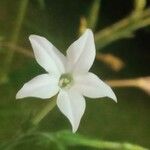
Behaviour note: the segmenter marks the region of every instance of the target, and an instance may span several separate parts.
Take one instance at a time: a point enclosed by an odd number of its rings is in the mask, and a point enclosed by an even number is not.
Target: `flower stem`
[[[56,106],[56,99],[52,99],[54,100],[50,100],[42,110],[32,119],[32,124],[34,125],[38,125],[41,120]]]

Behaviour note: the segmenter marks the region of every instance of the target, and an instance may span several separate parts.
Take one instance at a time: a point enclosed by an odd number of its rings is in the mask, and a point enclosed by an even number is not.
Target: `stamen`
[[[64,73],[66,74],[62,74],[59,80],[59,86],[62,88],[68,88],[72,85],[73,81],[73,79],[71,75],[72,74]]]

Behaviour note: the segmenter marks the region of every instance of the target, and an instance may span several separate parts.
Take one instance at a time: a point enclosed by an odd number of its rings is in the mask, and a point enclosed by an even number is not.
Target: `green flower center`
[[[63,74],[62,74],[59,80],[59,86],[62,88],[68,88],[72,85],[73,81],[72,75],[67,73]]]

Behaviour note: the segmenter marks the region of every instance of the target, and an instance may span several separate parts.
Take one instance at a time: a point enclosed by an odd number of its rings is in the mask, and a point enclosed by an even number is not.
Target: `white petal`
[[[70,91],[72,90],[67,91],[61,90],[59,94],[58,93],[57,104],[60,110],[69,120],[72,126],[72,131],[75,132],[76,132],[79,126],[80,122],[81,119],[84,113],[85,109],[86,106],[84,97],[78,93],[74,92],[76,91]]]
[[[74,79],[75,84],[74,86],[75,90],[79,90],[77,91],[79,92],[85,96],[92,98],[108,97],[113,99],[113,100],[117,102],[117,99],[114,93],[110,87],[96,76],[95,74],[89,72],[89,73],[83,75],[79,75],[74,77],[76,79]]]
[[[55,76],[51,76],[48,74],[43,74],[38,76],[37,76],[25,84],[24,85],[18,92],[16,96],[17,100],[18,99],[26,97],[35,97],[42,98],[44,99],[49,98],[57,94],[59,90],[58,83],[58,78],[54,77]]]
[[[35,57],[37,61],[47,72],[55,74],[59,74],[64,73],[65,69],[64,68],[65,62],[66,64],[66,59],[64,55],[58,50],[57,49],[57,48],[53,46],[53,44],[49,42],[46,38],[40,36],[34,35],[30,35],[29,38],[30,41],[34,52]]]
[[[73,71],[79,73],[84,72],[88,72],[92,65],[94,61],[96,53],[94,39],[92,31],[89,29],[87,29],[83,35],[69,47],[67,51],[68,65],[68,71]]]

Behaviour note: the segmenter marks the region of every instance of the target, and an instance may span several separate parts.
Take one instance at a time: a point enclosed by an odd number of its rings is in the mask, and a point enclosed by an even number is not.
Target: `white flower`
[[[57,100],[57,105],[62,113],[68,118],[72,126],[73,133],[77,130],[81,119],[84,113],[86,105],[84,96],[87,97],[94,98],[105,97],[109,97],[116,101],[116,97],[111,88],[101,80],[94,74],[89,71],[94,61],[96,53],[93,34],[91,30],[87,29],[83,35],[68,48],[66,57],[55,47],[48,40],[43,37],[35,35],[30,35],[29,39],[31,43],[34,53],[36,60],[42,68],[43,67],[47,72],[47,73],[37,76],[30,81],[25,84],[17,94],[16,97],[18,99],[28,97],[36,97],[44,99],[50,98],[58,93]]]

